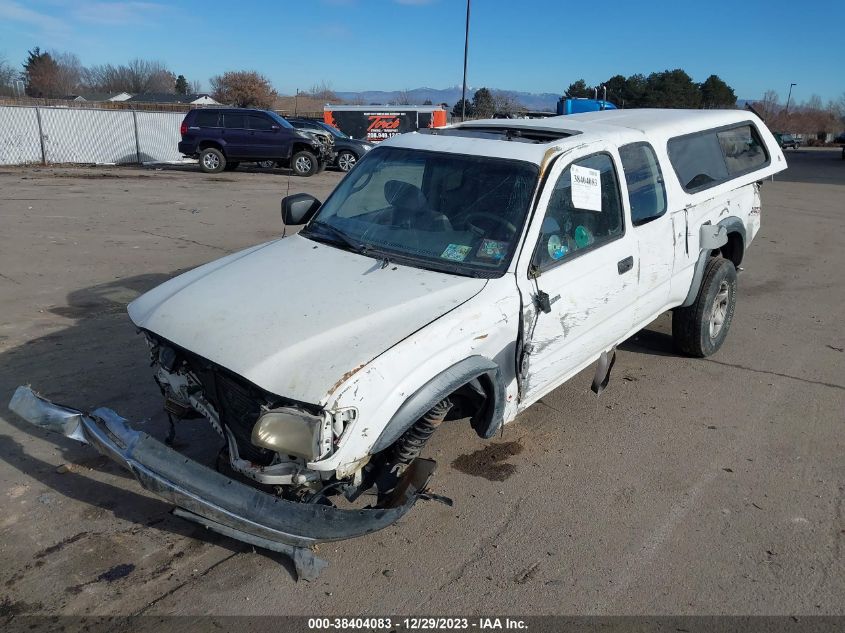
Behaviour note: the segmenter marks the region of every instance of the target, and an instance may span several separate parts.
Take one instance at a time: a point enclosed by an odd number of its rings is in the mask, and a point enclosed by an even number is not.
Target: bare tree
[[[308,92],[307,90],[307,95],[315,99],[326,102],[336,102],[339,100],[337,95],[333,90],[330,82],[322,79],[320,82],[312,86]]]
[[[190,80],[189,83],[189,92],[192,94],[198,94],[203,92],[201,82],[198,80]]]
[[[393,100],[391,100],[390,105],[414,105],[414,100],[410,92],[405,89],[396,92]]]
[[[147,93],[152,92],[174,93],[176,77],[162,62],[137,59],[133,59],[128,64],[115,66],[111,64],[100,65],[89,67],[84,73],[84,83],[90,90],[109,92]]]
[[[213,98],[221,103],[241,107],[250,107],[269,108],[273,106],[277,94],[267,78],[255,71],[231,71],[211,78],[210,82]]]
[[[14,81],[18,73],[12,65],[8,63],[5,58],[0,57],[0,96],[10,96],[14,94]]]
[[[55,83],[56,93],[60,96],[64,96],[72,94],[80,90],[84,69],[78,57],[74,53],[52,51],[51,55],[57,66],[56,72]]]
[[[492,95],[495,113],[504,114],[513,114],[521,110],[525,110],[525,106],[523,106],[512,92],[497,90],[492,92]]]
[[[813,94],[801,107],[812,110],[823,110],[823,103],[821,98],[818,94]]]
[[[762,99],[760,102],[762,111],[766,115],[772,115],[780,110],[778,93],[771,89],[764,92]]]

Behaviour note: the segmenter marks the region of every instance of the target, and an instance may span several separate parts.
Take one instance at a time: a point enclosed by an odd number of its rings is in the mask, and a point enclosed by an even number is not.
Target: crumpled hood
[[[377,260],[295,235],[236,253],[197,268],[168,281],[139,297],[127,307],[133,323],[232,371],[271,393],[309,403],[322,403],[332,389],[348,375],[417,330],[474,296],[483,288],[486,281],[393,264],[383,269]]]

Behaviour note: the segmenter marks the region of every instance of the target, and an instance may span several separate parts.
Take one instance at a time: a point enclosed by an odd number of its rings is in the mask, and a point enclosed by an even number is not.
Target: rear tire
[[[672,318],[672,333],[674,346],[677,351],[693,357],[707,357],[719,350],[727,336],[735,312],[737,291],[737,277],[735,265],[729,260],[721,258],[712,258],[707,264],[698,295],[692,305],[675,309]]]
[[[307,177],[311,176],[317,172],[319,165],[318,159],[313,153],[303,150],[294,154],[291,158],[290,163],[290,167],[295,174],[299,176]]]
[[[211,147],[202,150],[199,157],[199,165],[201,170],[206,173],[220,173],[226,168],[226,159],[224,154],[219,149]]]

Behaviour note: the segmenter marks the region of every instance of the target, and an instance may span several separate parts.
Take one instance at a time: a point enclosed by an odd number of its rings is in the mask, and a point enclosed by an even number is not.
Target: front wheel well
[[[732,231],[727,234],[728,241],[715,252],[719,254],[733,263],[735,267],[739,267],[743,259],[745,248],[743,237],[738,231]]]
[[[318,151],[310,145],[303,143],[295,143],[292,148],[291,156],[301,151],[306,151],[314,155],[319,159],[319,151]]]
[[[384,428],[371,449],[371,453],[377,453],[390,445],[440,401],[453,398],[460,401],[456,415],[462,410],[464,414],[460,417],[470,417],[473,427],[481,438],[490,439],[503,424],[505,393],[506,389],[498,365],[490,359],[480,356],[470,356],[446,369],[426,382],[401,405]]]

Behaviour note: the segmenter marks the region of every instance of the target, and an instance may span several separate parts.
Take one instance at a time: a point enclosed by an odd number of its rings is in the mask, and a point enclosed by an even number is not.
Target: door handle
[[[629,256],[619,261],[617,265],[619,275],[627,272],[633,268],[634,260],[633,256]]]

